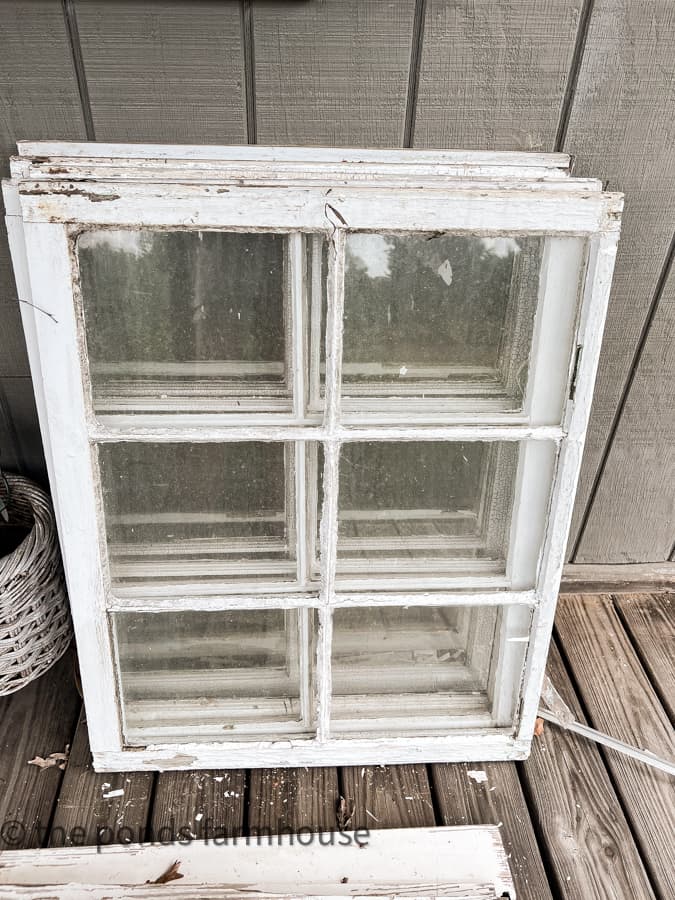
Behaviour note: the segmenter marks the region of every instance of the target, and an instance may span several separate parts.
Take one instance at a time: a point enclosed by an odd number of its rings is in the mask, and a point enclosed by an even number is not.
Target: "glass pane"
[[[337,609],[334,614],[332,665],[332,728],[336,731],[360,731],[403,732],[442,731],[455,726],[492,725],[492,696],[491,673],[494,669],[496,638],[500,627],[501,613],[498,607],[377,607]],[[519,660],[513,678],[518,677],[524,656],[524,643],[513,643]]]
[[[308,703],[301,698],[309,696],[309,661],[313,656],[310,646],[302,647],[300,635],[312,632],[300,622],[311,614],[308,610],[276,610],[198,611],[155,613],[129,612],[114,614],[126,741],[133,743],[178,739],[239,739],[248,732],[271,737],[305,731],[310,727]]]
[[[539,237],[485,237],[440,233],[405,235],[351,233],[346,240],[343,391],[346,398],[364,396],[446,398],[444,409],[455,409],[459,403],[490,402],[494,409],[520,409],[527,380],[528,362],[538,296],[542,241]]]
[[[277,580],[296,581],[294,504],[291,496],[293,475],[293,444],[255,442],[210,444],[124,442],[98,445],[108,552],[113,587],[192,583],[206,584],[227,581]]]
[[[80,276],[94,405],[97,412],[180,412],[238,410],[254,408],[290,409],[286,353],[289,316],[285,308],[284,250],[287,239],[283,235],[210,232],[162,232],[106,229],[86,232],[77,240]]]
[[[403,573],[504,574],[506,566],[514,487],[520,447],[517,442],[348,442],[342,446],[340,461],[338,552],[338,573]]]

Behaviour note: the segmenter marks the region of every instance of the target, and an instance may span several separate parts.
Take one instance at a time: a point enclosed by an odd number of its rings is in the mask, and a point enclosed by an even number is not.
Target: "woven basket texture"
[[[0,559],[0,695],[14,693],[41,675],[63,655],[72,640],[72,627],[53,510],[48,494],[33,482],[22,476],[6,473],[7,485],[0,486],[0,492],[7,503],[10,523],[30,529],[28,533],[16,548]]]

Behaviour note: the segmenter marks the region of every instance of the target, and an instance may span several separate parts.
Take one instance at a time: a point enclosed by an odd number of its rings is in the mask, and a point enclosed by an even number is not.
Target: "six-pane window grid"
[[[182,595],[181,609],[190,610],[190,596],[207,598],[194,608],[208,610],[208,594],[221,596],[217,608],[232,622],[237,610],[257,610],[261,618],[282,610],[284,639],[286,674],[298,693],[281,702],[285,715],[274,721],[279,698],[259,698],[260,722],[237,721],[237,700],[246,706],[245,689],[228,704],[232,737],[314,734],[322,741],[344,732],[441,733],[455,726],[506,725],[512,723],[530,620],[530,607],[508,589],[534,588],[534,571],[514,575],[512,501],[530,476],[549,489],[555,463],[555,442],[508,440],[491,441],[485,429],[460,428],[459,444],[446,410],[478,408],[486,410],[486,423],[504,421],[524,403],[533,323],[539,289],[540,238],[532,238],[537,247],[514,267],[504,319],[511,332],[503,387],[486,382],[471,385],[467,398],[448,404],[442,390],[428,388],[434,373],[425,372],[419,388],[361,380],[344,401],[343,337],[347,230],[335,221],[326,235],[290,233],[284,237],[284,328],[286,389],[271,389],[267,400],[258,383],[239,380],[224,401],[232,431],[224,440],[239,442],[245,453],[261,442],[283,447],[283,539],[276,538],[276,555],[262,563],[256,548],[225,565],[215,565],[210,583],[204,558],[153,561],[126,556],[118,522],[106,509],[109,596],[126,599],[126,612],[116,611],[118,668],[126,666],[118,637],[125,616],[133,618],[134,601],[151,595],[166,597],[166,616]],[[421,533],[370,542],[382,554],[368,556],[368,542],[358,536],[351,541],[357,552],[339,557],[338,540],[349,546],[340,518],[340,472],[356,446],[361,462],[371,446],[412,447],[412,455],[429,445],[454,446],[463,452],[481,445],[480,488],[476,525],[491,553],[455,564],[427,552],[434,539]],[[378,642],[388,639],[387,628],[394,624],[392,653],[407,659],[415,627],[453,630],[473,679],[451,699],[452,683],[443,679],[444,666],[451,664],[447,642],[441,640],[427,674],[439,695],[421,713],[411,666],[407,665],[371,665],[365,681],[352,676],[351,698],[333,697],[333,663],[341,658],[333,640],[336,614],[346,646],[341,665],[348,669],[364,651],[378,660]],[[134,729],[134,672],[122,677],[126,740],[133,744],[183,733],[173,725],[165,734],[140,713]],[[121,443],[99,445],[99,475],[104,493],[125,466]],[[101,420],[125,407],[97,386],[96,365],[90,361],[94,407]],[[263,683],[262,671],[226,672],[227,686]],[[359,619],[366,638],[350,657],[348,618]],[[470,607],[470,591],[503,590],[492,602]],[[535,295],[517,287],[526,264],[535,269]],[[478,711],[471,686],[490,694],[489,708]],[[201,476],[197,468],[183,472],[186,483]],[[139,411],[155,411],[146,396]],[[208,668],[196,674],[208,680]],[[537,552],[544,534],[537,534]]]

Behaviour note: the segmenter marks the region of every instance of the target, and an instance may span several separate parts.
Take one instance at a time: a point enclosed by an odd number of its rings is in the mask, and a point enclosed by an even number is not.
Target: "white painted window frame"
[[[595,378],[620,225],[622,195],[604,193],[598,181],[569,177],[569,157],[559,154],[186,147],[23,142],[4,189],[11,248],[76,631],[92,751],[96,770],[328,764],[523,758],[528,754],[547,653]],[[72,235],[84,226],[283,231],[289,233],[290,287],[296,313],[304,302],[297,279],[301,230],[325,234],[330,248],[326,353],[326,409],[322,420],[302,419],[302,400],[309,391],[304,372],[305,339],[295,330],[293,347],[295,406],[292,412],[251,417],[210,413],[150,416],[140,428],[125,415],[93,416],[75,297]],[[341,349],[345,234],[349,231],[447,231],[493,235],[545,234],[548,239],[540,278],[545,292],[537,318],[526,401],[520,413],[445,414],[435,423],[380,418],[341,420]],[[111,595],[107,581],[100,491],[91,450],[94,443],[118,440],[167,441],[285,440],[295,442],[297,470],[305,468],[305,441],[323,441],[325,452],[319,591],[307,592],[308,559],[297,560],[301,581],[293,588],[262,584],[190,591],[168,603],[161,589],[138,596]],[[124,745],[109,612],[128,609],[158,611],[164,609],[301,608],[318,610],[315,738],[179,743],[130,748]],[[513,545],[506,577],[429,578],[415,588],[398,581],[387,584],[356,580],[348,585],[336,583],[338,449],[344,440],[528,440],[521,457],[511,529]],[[412,605],[501,606],[499,646],[490,679],[500,686],[493,696],[493,725],[461,728],[426,737],[336,737],[330,734],[332,610],[340,606]],[[524,477],[526,455],[536,455],[541,442],[554,442],[558,454],[550,480]],[[557,238],[585,238],[582,286],[569,279],[570,260]],[[534,502],[548,509],[543,546],[533,548],[528,511]],[[535,586],[519,585],[520,554],[537,555]],[[561,421],[551,411],[562,381],[569,394]],[[529,638],[522,679],[517,650]],[[303,522],[304,499],[297,491],[297,523]],[[576,354],[558,336],[567,328]]]
[[[3,851],[0,872],[0,900],[47,897],[57,900],[153,900],[164,895],[183,900],[245,900],[253,895],[262,900],[300,898],[330,900],[338,896],[379,898],[435,898],[439,900],[490,900],[501,897],[515,897],[515,887],[498,825],[344,831],[311,835],[303,828],[298,835],[260,833],[249,838],[214,835],[205,841],[179,842],[179,846],[154,843],[107,846],[105,834],[98,847],[74,847]],[[176,863],[178,856],[180,879],[158,891],[156,880]]]

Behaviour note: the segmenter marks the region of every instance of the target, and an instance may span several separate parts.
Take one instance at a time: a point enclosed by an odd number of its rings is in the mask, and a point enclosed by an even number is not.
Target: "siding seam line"
[[[426,0],[416,0],[413,22],[409,71],[408,87],[406,100],[404,126],[403,143],[403,148],[409,148],[413,146],[416,119],[419,81],[424,34],[427,4]]]
[[[92,141],[96,140],[92,113],[84,64],[75,9],[74,0],[62,0],[62,9],[77,83],[81,109],[87,140]]]
[[[594,0],[584,0],[579,20],[573,53],[562,103],[554,147],[554,152],[563,152],[563,148],[566,141],[568,127],[576,95],[577,87],[584,56],[589,28],[594,6]]]
[[[241,8],[242,38],[244,62],[245,100],[247,142],[250,146],[257,144],[256,102],[254,35],[252,0],[241,0]]]

